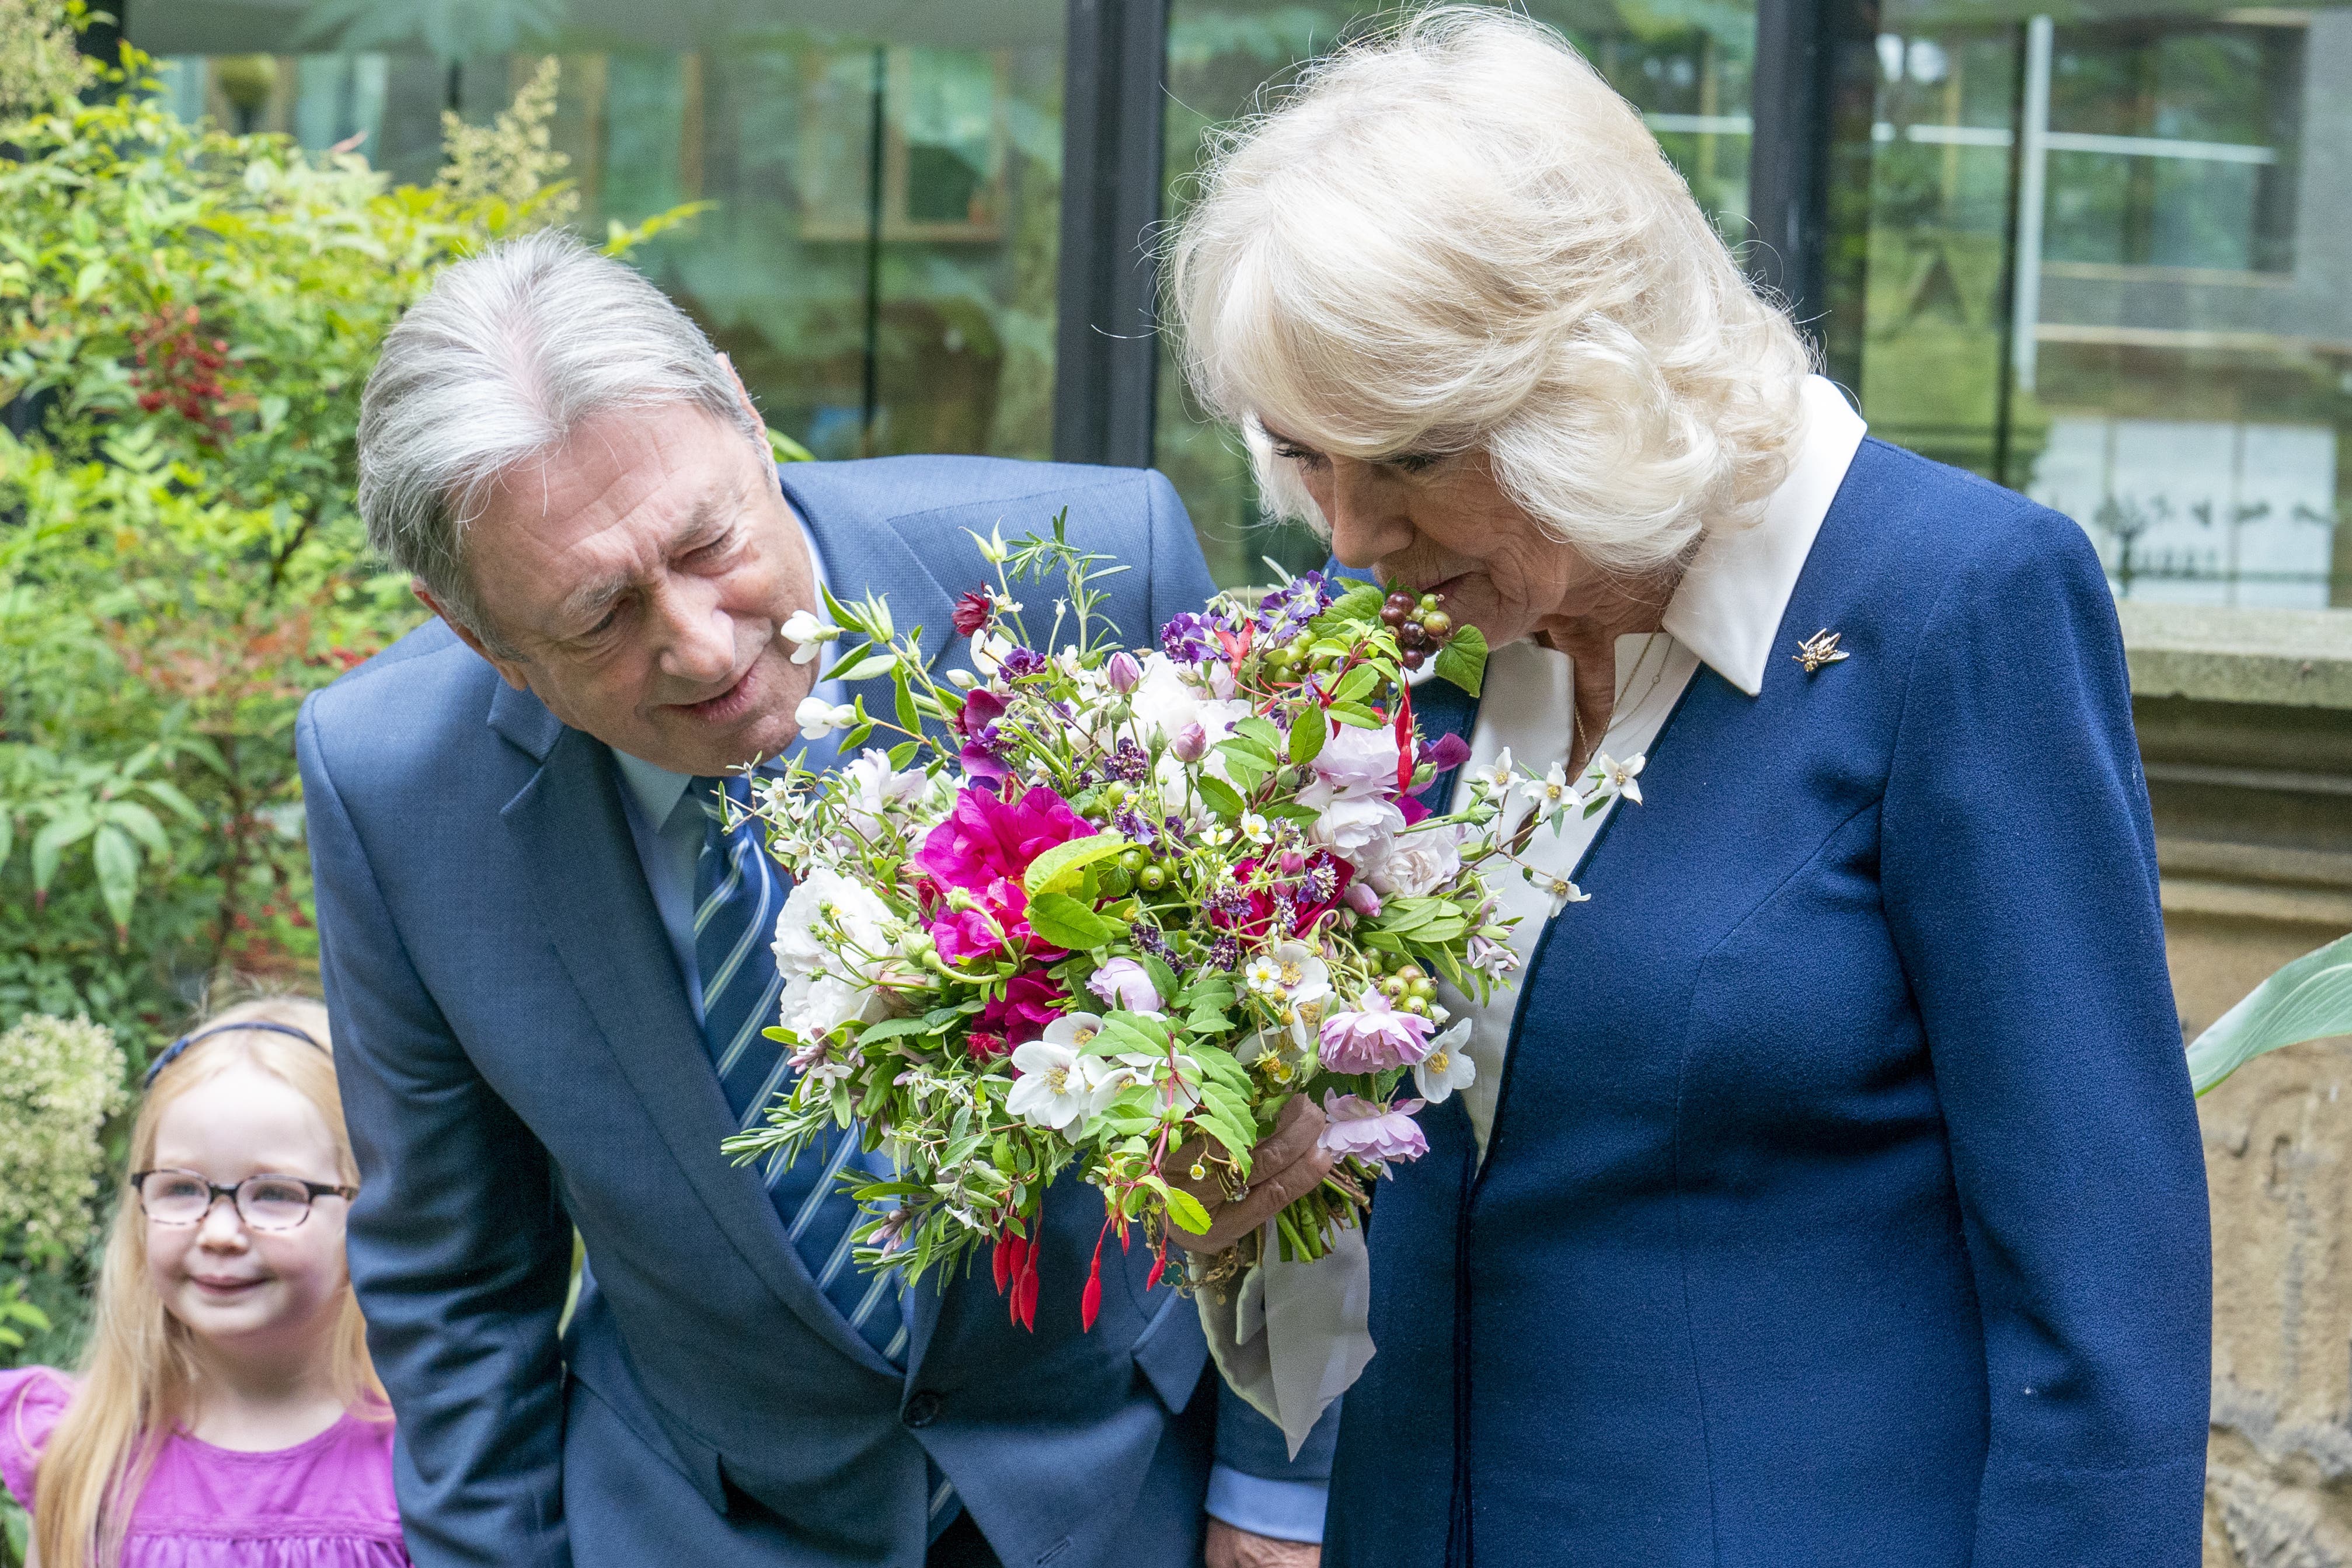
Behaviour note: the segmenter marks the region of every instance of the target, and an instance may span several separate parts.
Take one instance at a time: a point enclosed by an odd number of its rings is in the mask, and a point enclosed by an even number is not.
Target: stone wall
[[[2183,1024],[2191,1037],[2281,963],[2352,931],[2352,612],[2240,612],[2126,605],[2123,609],[2146,771],[2155,811],[2171,966]],[[2214,1223],[2215,1317],[2213,1399],[2204,1548],[2204,1568],[2352,1568],[2352,1038],[2303,1046],[2257,1060],[2207,1097],[2200,1108]]]

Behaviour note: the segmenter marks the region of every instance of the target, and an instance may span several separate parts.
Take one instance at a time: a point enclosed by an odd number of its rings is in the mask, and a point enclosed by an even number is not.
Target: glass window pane
[[[1870,208],[1862,407],[1877,434],[2013,486],[2083,522],[2124,597],[2204,604],[2315,607],[2352,603],[2352,531],[2337,526],[2346,491],[2344,436],[2352,426],[2352,301],[2337,274],[2352,234],[2352,8],[2178,9],[2104,7],[2090,20],[1900,0],[1883,12]]]
[[[488,121],[551,51],[562,69],[551,135],[582,195],[577,225],[590,237],[688,201],[713,204],[696,219],[638,247],[630,259],[695,315],[738,366],[772,425],[823,457],[940,450],[1041,458],[1050,455],[1065,16],[1060,0],[1004,0],[983,8],[914,0],[861,24],[856,13],[799,0],[754,0],[681,13],[601,0],[572,0],[562,32],[523,53],[496,5],[466,10],[466,38],[438,38],[447,7],[399,0],[365,7],[323,0],[310,14],[344,20],[309,47],[345,51],[277,55],[300,29],[233,0],[187,0],[131,13],[131,41],[168,58],[163,76],[173,106],[238,129],[282,131],[318,149],[360,135],[362,152],[403,180],[428,182],[438,169],[442,112]],[[462,52],[455,61],[431,52],[427,41]]]
[[[1749,0],[1658,10],[1632,0],[1531,0],[1517,8],[1560,29],[1638,109],[1705,208],[1727,236],[1743,237],[1748,202],[1754,9]],[[1208,132],[1245,110],[1255,92],[1339,39],[1394,16],[1364,19],[1359,8],[1304,5],[1277,0],[1171,0],[1165,135],[1168,214],[1180,216]],[[1304,531],[1265,522],[1239,437],[1208,420],[1191,398],[1171,354],[1163,351],[1155,431],[1155,461],[1173,480],[1193,518],[1213,570],[1224,584],[1268,580],[1267,554],[1293,568],[1321,563],[1327,552]]]

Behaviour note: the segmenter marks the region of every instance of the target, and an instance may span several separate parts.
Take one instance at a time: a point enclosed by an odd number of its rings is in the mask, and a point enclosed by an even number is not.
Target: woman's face
[[[1483,451],[1434,458],[1408,454],[1375,461],[1326,454],[1267,427],[1275,452],[1302,480],[1330,526],[1333,552],[1345,565],[1372,570],[1383,584],[1400,583],[1419,593],[1436,593],[1453,619],[1476,626],[1492,647],[1530,636],[1547,622],[1581,615],[1609,596],[1611,583],[1571,549],[1550,537],[1501,489]]]
[[[346,1200],[331,1195],[315,1198],[307,1217],[289,1230],[249,1228],[230,1199],[218,1198],[199,1224],[173,1227],[148,1219],[146,1239],[150,1280],[168,1309],[203,1344],[236,1357],[303,1358],[323,1348],[338,1320],[347,1278],[344,1253]],[[284,1079],[241,1063],[193,1088],[165,1108],[159,1121],[152,1168],[192,1171],[226,1188],[257,1174],[283,1175],[322,1184],[341,1184],[333,1135],[319,1111]]]

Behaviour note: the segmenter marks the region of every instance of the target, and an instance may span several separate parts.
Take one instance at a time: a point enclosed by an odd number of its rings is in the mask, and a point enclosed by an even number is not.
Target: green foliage
[[[572,198],[545,145],[554,83],[551,62],[493,126],[466,132],[434,187],[398,186],[351,153],[309,154],[280,135],[236,136],[174,119],[142,78],[145,58],[127,49],[105,101],[85,104],[55,91],[33,112],[0,123],[0,398],[20,437],[0,436],[0,1024],[28,1011],[89,1014],[136,1038],[170,1022],[213,978],[231,972],[301,979],[316,961],[292,728],[299,700],[422,618],[404,583],[372,564],[353,503],[358,397],[385,331],[446,266],[499,237],[561,220]],[[614,254],[685,215],[675,211],[609,237]]]
[[[76,95],[91,80],[92,68],[78,49],[75,33],[88,14],[80,0],[68,0],[62,6],[44,0],[0,0],[0,119]]]
[[[2352,934],[2284,965],[2197,1037],[2188,1050],[2194,1091],[2200,1097],[2255,1057],[2294,1045],[2338,1035],[2352,1035]]]

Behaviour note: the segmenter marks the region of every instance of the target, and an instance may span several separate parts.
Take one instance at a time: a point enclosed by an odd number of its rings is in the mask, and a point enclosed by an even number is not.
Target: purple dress
[[[225,1449],[178,1432],[166,1440],[133,1510],[121,1568],[407,1568],[392,1479],[393,1423],[348,1415],[325,1431],[292,1447],[258,1454]],[[70,1381],[47,1368],[0,1371],[0,1476],[21,1506],[32,1510],[37,1458],[73,1394]]]

